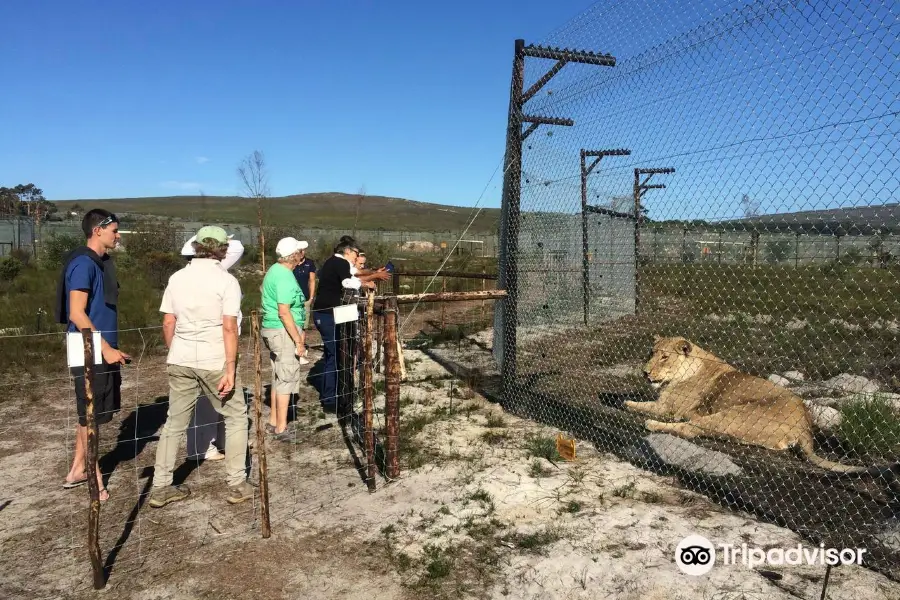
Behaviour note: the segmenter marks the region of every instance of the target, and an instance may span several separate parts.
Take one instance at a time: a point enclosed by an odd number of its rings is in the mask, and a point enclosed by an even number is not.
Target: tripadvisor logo
[[[715,548],[709,540],[699,535],[691,535],[681,540],[676,548],[675,555],[676,563],[682,572],[694,576],[703,575],[711,571],[715,564],[716,552]]]
[[[845,565],[852,564],[861,565],[863,556],[867,550],[862,548],[826,548],[823,543],[818,547],[805,547],[801,544],[790,548],[770,548],[766,550],[742,544],[738,546],[731,544],[719,544],[718,549],[705,537],[697,535],[690,535],[679,542],[675,551],[675,561],[680,570],[688,575],[699,576],[710,572],[715,565],[717,553],[722,556],[721,564],[726,566],[730,565],[741,564],[751,569],[762,565],[778,566],[783,565]]]

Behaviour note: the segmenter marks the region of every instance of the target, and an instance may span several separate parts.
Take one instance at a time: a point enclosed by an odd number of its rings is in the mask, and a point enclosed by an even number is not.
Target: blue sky
[[[0,146],[0,186],[34,181],[52,199],[172,195],[188,193],[227,194],[238,192],[235,168],[241,158],[257,148],[267,154],[273,195],[322,191],[365,192],[459,205],[473,205],[502,159],[513,41],[518,36],[534,41],[591,5],[588,0],[507,0],[438,2],[361,0],[88,2],[34,0],[0,3],[0,20],[8,33],[0,38],[0,72],[16,91],[0,95],[5,143]],[[489,202],[499,206],[498,191]]]
[[[541,127],[528,139],[523,157],[523,210],[577,211],[580,207],[579,149],[629,148],[631,157],[607,158],[590,178],[592,203],[631,193],[634,167],[676,167],[676,173],[663,180],[668,187],[647,195],[651,218],[727,218],[742,216],[741,197],[749,193],[765,213],[899,201],[900,177],[900,9],[897,4],[826,0],[799,4],[791,0],[499,0],[444,3],[356,0],[164,2],[108,2],[77,5],[61,1],[0,4],[0,21],[13,24],[9,31],[38,33],[0,36],[0,74],[19,85],[0,97],[6,143],[0,146],[0,186],[34,181],[52,199],[238,193],[235,166],[254,148],[266,152],[274,195],[324,191],[358,192],[465,206],[499,206],[513,39],[615,54],[616,68],[568,64],[526,107],[526,113],[574,118],[576,127]],[[526,87],[553,64],[550,60],[527,59]]]

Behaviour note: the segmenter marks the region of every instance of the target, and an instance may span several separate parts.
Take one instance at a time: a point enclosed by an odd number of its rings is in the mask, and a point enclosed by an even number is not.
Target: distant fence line
[[[413,250],[438,252],[450,250],[455,246],[478,256],[497,256],[497,234],[467,233],[456,231],[437,232],[433,231],[394,231],[357,229],[355,237],[365,244],[388,244],[398,246],[405,245]],[[35,231],[31,219],[0,219],[0,256],[5,256],[15,249],[23,249],[34,254],[41,241],[55,235],[71,235],[81,237],[82,233],[79,224],[72,221],[43,223],[39,233]],[[281,232],[289,230],[294,237],[308,241],[313,248],[321,242],[337,241],[341,235],[352,233],[349,229],[297,228],[274,226],[270,229]],[[245,245],[256,245],[258,241],[258,226],[225,224],[226,230]],[[177,221],[177,226],[185,242],[205,223]],[[125,220],[120,227],[126,236],[136,226]]]
[[[640,257],[643,263],[662,264],[777,264],[795,266],[841,262],[849,265],[885,267],[896,263],[900,257],[900,237],[888,235],[837,235],[800,232],[794,233],[767,232],[752,229],[727,231],[709,228],[658,226],[651,225],[643,226],[640,241]]]

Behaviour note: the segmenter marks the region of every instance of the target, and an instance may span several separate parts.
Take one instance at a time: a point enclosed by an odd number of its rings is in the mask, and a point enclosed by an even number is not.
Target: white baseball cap
[[[305,241],[300,241],[292,237],[281,238],[276,247],[276,254],[281,258],[288,256],[308,247],[308,243]]]

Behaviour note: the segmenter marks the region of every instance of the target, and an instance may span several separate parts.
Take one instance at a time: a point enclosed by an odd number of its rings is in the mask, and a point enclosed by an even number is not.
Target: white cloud
[[[198,182],[186,181],[168,180],[160,183],[160,186],[166,188],[170,189],[183,190],[198,190],[202,187]]]
[[[198,165],[199,164],[203,164],[208,162],[211,160],[207,157],[203,156],[198,156],[194,158]]]

